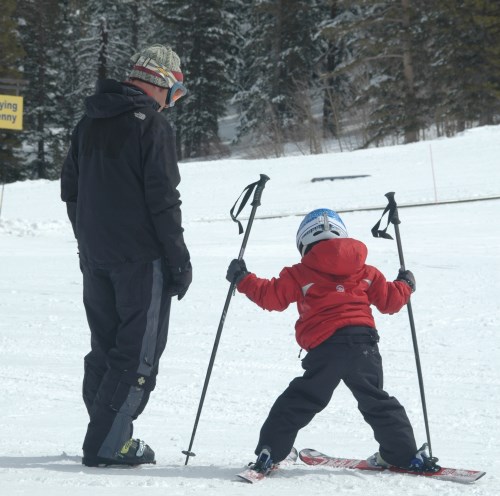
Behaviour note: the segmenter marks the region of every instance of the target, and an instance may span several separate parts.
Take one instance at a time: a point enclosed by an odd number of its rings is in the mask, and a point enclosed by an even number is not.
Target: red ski
[[[292,447],[292,450],[288,456],[282,461],[280,463],[273,466],[270,472],[266,473],[260,472],[254,470],[250,467],[245,470],[236,476],[245,482],[254,483],[258,482],[276,473],[279,469],[291,464],[295,463],[298,458],[298,453],[296,449]]]
[[[347,469],[377,471],[377,472],[388,471],[426,477],[455,482],[464,483],[472,483],[484,476],[486,472],[473,470],[467,470],[442,467],[438,472],[433,472],[429,473],[423,472],[416,472],[395,467],[386,468],[372,465],[365,460],[332,457],[312,449],[305,449],[300,451],[299,456],[302,461],[308,465],[317,465],[325,467]]]

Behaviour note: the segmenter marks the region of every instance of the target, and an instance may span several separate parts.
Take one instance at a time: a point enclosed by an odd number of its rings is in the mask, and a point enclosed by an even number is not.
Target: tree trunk
[[[37,152],[36,169],[35,173],[37,178],[46,179],[45,148],[44,130],[45,126],[45,110],[46,82],[46,48],[45,25],[45,5],[43,5],[37,17],[38,39],[37,53],[38,57],[38,80],[36,125],[37,131]]]
[[[403,19],[403,70],[405,85],[404,105],[405,109],[404,130],[404,137],[405,143],[418,142],[419,127],[418,123],[415,92],[415,81],[413,63],[411,48],[412,43],[410,30],[411,24],[411,13],[410,0],[401,0]]]
[[[134,50],[137,51],[139,50],[138,43],[139,45],[139,28],[140,20],[139,7],[138,0],[136,0],[130,4],[131,12],[131,37],[132,35],[131,43]]]
[[[278,94],[280,83],[280,61],[282,46],[282,35],[283,23],[284,9],[283,0],[278,0],[274,13],[275,17],[275,31],[272,40],[272,58],[274,67],[273,88],[273,96]]]
[[[335,78],[330,76],[336,67],[337,63],[337,56],[336,58],[337,49],[336,44],[339,41],[328,41],[329,51],[326,60],[326,66],[325,68],[328,75],[325,81],[325,86],[323,100],[323,117],[322,121],[323,137],[327,138],[331,136],[337,137],[338,133],[335,103]],[[338,12],[337,0],[332,0],[330,14],[330,18],[333,19],[337,16]]]
[[[101,44],[99,48],[98,63],[98,78],[99,80],[107,78],[107,63],[108,41],[108,31],[107,20],[104,16],[101,21],[100,27],[101,33]]]

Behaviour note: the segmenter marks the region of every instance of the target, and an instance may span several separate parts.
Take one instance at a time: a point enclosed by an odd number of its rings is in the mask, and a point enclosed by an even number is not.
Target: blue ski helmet
[[[345,226],[339,215],[333,210],[321,208],[323,209],[317,209],[307,214],[301,223],[297,232],[296,239],[297,248],[303,257],[306,249],[309,244],[322,240],[337,238],[347,238],[348,234]]]

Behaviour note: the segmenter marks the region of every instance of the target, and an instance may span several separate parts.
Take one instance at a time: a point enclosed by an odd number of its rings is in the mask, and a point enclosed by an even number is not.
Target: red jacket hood
[[[365,263],[367,256],[367,248],[365,244],[352,238],[337,238],[321,241],[316,245],[302,258],[301,263],[312,269],[333,275],[342,276],[347,276],[355,273],[362,269]]]

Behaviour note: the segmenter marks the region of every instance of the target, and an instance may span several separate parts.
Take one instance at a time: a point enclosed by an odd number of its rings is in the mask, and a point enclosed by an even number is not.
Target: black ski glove
[[[166,294],[171,297],[177,296],[180,301],[185,295],[192,281],[192,266],[189,260],[183,267],[176,267],[166,266]]]
[[[249,274],[247,269],[244,260],[233,259],[230,264],[227,271],[226,278],[229,282],[233,282],[237,285],[241,280]]]
[[[416,290],[416,283],[415,278],[413,274],[410,270],[404,270],[400,269],[396,280],[402,281],[408,284],[410,287],[413,294]]]

